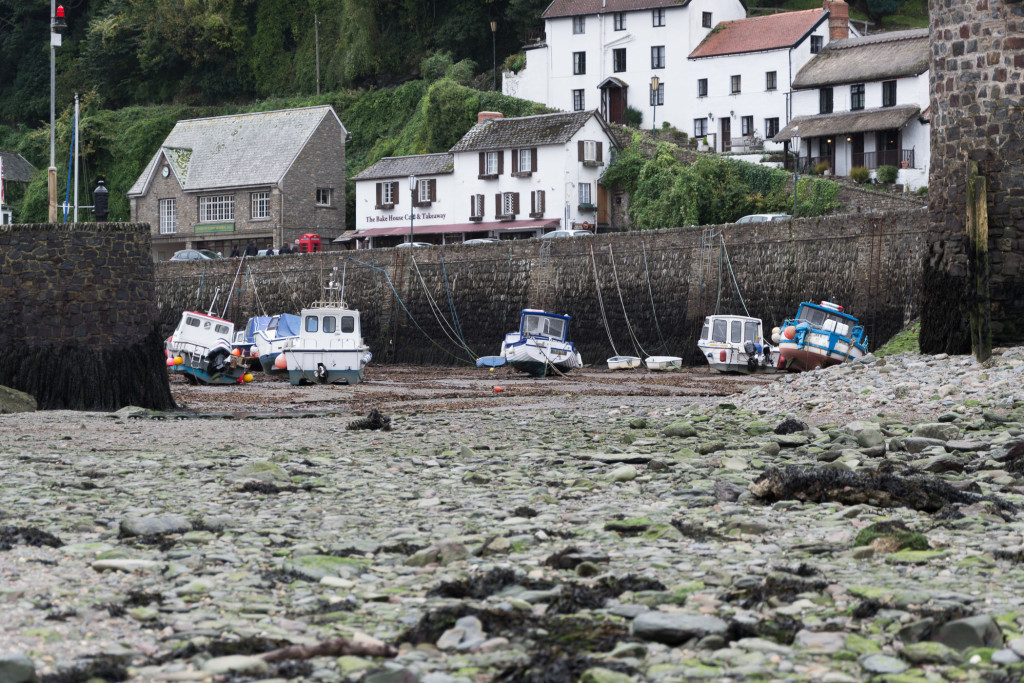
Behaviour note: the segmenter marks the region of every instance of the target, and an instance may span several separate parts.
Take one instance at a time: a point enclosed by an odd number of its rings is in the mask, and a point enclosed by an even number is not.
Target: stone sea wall
[[[129,404],[160,409],[173,406],[166,375],[160,337],[156,325],[153,267],[148,224],[21,224],[0,226],[0,384],[33,394],[42,409],[114,410]]]
[[[1024,144],[1024,6],[1022,0],[985,0],[971,3],[960,0],[931,0],[930,5],[931,69],[931,176],[929,181],[932,222],[929,251],[923,274],[923,286],[930,294],[923,304],[921,346],[923,352],[970,352],[966,291],[967,287],[966,188],[970,162],[975,162],[987,182],[993,342],[998,345],[1024,341]]]
[[[768,224],[753,224],[600,235],[593,238],[512,241],[491,245],[336,252],[156,265],[157,298],[163,335],[171,333],[183,309],[208,311],[219,288],[213,312],[242,325],[251,315],[296,312],[316,298],[335,267],[344,278],[346,302],[361,312],[363,333],[377,363],[457,364],[499,352],[502,335],[517,328],[520,309],[531,306],[573,317],[572,336],[587,363],[600,364],[615,352],[633,355],[679,355],[694,363],[700,359],[695,344],[704,316],[715,311],[743,313],[743,304],[770,329],[794,313],[800,301],[832,299],[864,322],[874,348],[918,315],[922,253],[926,250],[927,211],[919,209],[885,214],[859,214]]]

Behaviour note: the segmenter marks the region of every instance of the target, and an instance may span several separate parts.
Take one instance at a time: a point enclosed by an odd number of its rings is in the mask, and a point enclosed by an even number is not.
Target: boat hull
[[[538,377],[554,374],[552,368],[563,374],[577,368],[582,367],[582,360],[580,355],[571,344],[531,339],[521,341],[503,345],[502,355],[513,369]]]
[[[624,356],[615,356],[607,360],[608,368],[612,370],[634,369],[640,366],[642,360],[638,357]]]
[[[258,332],[254,338],[254,348],[256,349],[260,363],[265,374],[270,375],[274,375],[283,374],[287,370],[276,367],[276,361],[278,357],[287,345],[297,338],[293,336],[277,338],[267,338],[262,332]]]
[[[305,384],[326,384],[341,383],[352,385],[362,382],[365,367],[371,357],[367,349],[306,349],[288,348],[285,353],[290,384],[297,386]]]
[[[792,341],[782,340],[779,345],[780,355],[780,367],[790,370],[799,371],[807,371],[837,365],[850,360],[855,360],[865,355],[864,351],[856,345],[845,341],[838,341],[831,350],[827,345],[815,343],[814,337],[828,337],[824,335],[818,335],[810,334],[803,345]]]
[[[752,363],[750,356],[743,350],[731,345],[723,345],[719,343],[714,345],[708,344],[697,344],[711,368],[722,373],[735,374],[757,374],[777,372],[778,368],[777,361],[779,355],[770,353],[766,364],[763,356],[755,354]],[[725,355],[723,360],[723,351]]]
[[[645,363],[648,369],[652,371],[668,371],[681,370],[682,366],[682,358],[670,356],[653,356],[645,359]]]
[[[230,356],[225,365],[221,369],[206,356],[188,351],[168,349],[172,357],[179,356],[185,361],[179,365],[167,366],[170,373],[183,375],[191,381],[206,385],[224,385],[242,383],[243,377],[248,369],[236,356]]]

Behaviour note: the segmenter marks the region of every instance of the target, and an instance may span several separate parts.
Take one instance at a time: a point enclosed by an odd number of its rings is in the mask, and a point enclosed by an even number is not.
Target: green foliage
[[[886,15],[892,14],[896,13],[899,8],[900,0],[866,0],[866,10],[868,14],[873,20],[877,20]]]
[[[896,166],[890,165],[882,165],[877,168],[876,173],[876,177],[879,182],[887,184],[894,183],[898,177],[898,170]]]
[[[522,51],[508,56],[502,64],[502,70],[507,72],[518,73],[526,67],[526,55]]]
[[[888,341],[880,348],[872,352],[875,356],[882,357],[907,352],[916,353],[920,352],[919,346],[920,320],[914,320],[902,330]]]
[[[814,173],[818,175],[823,175],[825,171],[830,169],[830,163],[826,161],[822,161],[815,165],[813,169]]]
[[[796,215],[802,217],[820,216],[841,207],[837,199],[840,187],[838,183],[832,180],[821,178],[801,178],[798,184],[796,207]]]
[[[428,82],[432,82],[444,77],[448,71],[454,64],[451,53],[443,50],[441,51],[435,51],[431,53],[421,61],[420,68],[420,75],[422,79]]]
[[[632,196],[636,193],[641,171],[648,162],[646,154],[641,150],[642,134],[638,132],[634,132],[629,146],[620,151],[614,161],[606,169],[600,181],[601,185],[610,189],[614,188],[623,190]]]
[[[928,197],[928,186],[921,186],[916,190],[914,194],[919,197]]]
[[[444,79],[432,85],[427,93],[426,112],[427,151],[440,152],[451,148],[475,124],[477,114],[480,110],[479,96],[476,92],[461,86],[449,79]]]
[[[870,170],[862,166],[858,166],[850,169],[849,175],[852,180],[859,184],[864,184],[870,180]]]
[[[627,106],[624,119],[625,119],[625,125],[630,127],[637,128],[641,126],[643,118],[642,112],[638,109],[631,106]]]

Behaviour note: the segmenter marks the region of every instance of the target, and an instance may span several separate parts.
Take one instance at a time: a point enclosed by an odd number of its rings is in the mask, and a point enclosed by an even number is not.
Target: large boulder
[[[38,406],[35,398],[29,394],[1,385],[0,386],[0,414],[7,414],[36,411]]]

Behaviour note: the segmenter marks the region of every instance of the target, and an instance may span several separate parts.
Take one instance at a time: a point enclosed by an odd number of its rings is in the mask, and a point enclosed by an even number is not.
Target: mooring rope
[[[629,320],[627,311],[621,291],[613,254],[611,243],[608,246],[616,287],[624,315],[628,331],[634,346],[634,350],[638,352],[638,356],[641,352],[644,356],[651,356],[643,348],[633,330]]]
[[[610,330],[610,326],[607,319],[605,308],[598,278],[598,273],[596,265],[596,259],[594,254],[593,243],[589,245],[591,254],[596,288],[599,307],[604,325],[614,356],[620,356],[617,350]]]
[[[745,316],[750,317],[744,301],[733,269],[731,265],[731,260],[729,257],[724,241],[724,237],[721,237],[721,243],[722,251],[724,254],[725,262],[728,267],[736,291],[744,310]]]
[[[641,239],[645,270],[645,275],[647,282],[650,300],[652,307],[652,313],[659,341],[659,345],[656,350],[667,350],[667,343],[664,338],[659,324],[655,304],[649,271],[648,263],[645,244]]]
[[[458,333],[452,325],[444,317],[440,310],[440,308],[430,293],[414,256],[410,255],[415,270],[426,297],[427,301],[432,313],[446,336],[455,344],[470,354],[471,358],[474,362],[477,357],[473,352],[465,343],[458,338]]]

